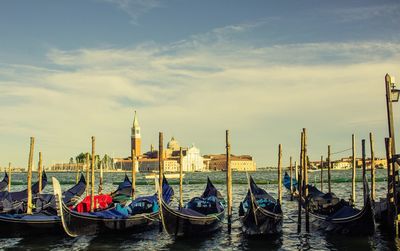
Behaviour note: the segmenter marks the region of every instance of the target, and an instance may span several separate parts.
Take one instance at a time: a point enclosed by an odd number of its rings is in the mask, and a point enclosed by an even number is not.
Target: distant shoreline
[[[76,171],[66,170],[44,170],[48,173],[76,173]],[[131,170],[103,170],[103,173],[126,173],[131,172]],[[277,171],[277,168],[262,168],[264,169],[259,169],[255,171],[248,171],[249,173],[256,172],[261,172],[265,171],[268,172],[273,171]],[[212,170],[208,170],[210,171],[194,172],[183,172],[186,173],[201,173],[220,172],[224,172],[226,171]],[[335,169],[331,169],[331,171],[341,171],[352,170],[352,168],[333,168]],[[320,169],[309,169],[309,172],[314,172],[321,171]],[[26,173],[26,171],[12,171],[12,173]],[[150,174],[153,173],[158,173],[156,172],[137,172],[140,173]],[[385,167],[383,168],[377,168],[374,170],[386,170],[387,168]],[[244,173],[247,171],[234,171],[232,172]],[[289,171],[289,168],[283,168],[284,171]],[[100,173],[100,171],[95,169],[95,173]],[[327,171],[329,169],[325,168],[324,167],[323,171]],[[178,172],[165,172],[168,173],[180,173]],[[4,171],[0,171],[1,172],[9,172],[6,170],[2,170]],[[358,168],[355,170],[362,170],[362,168]],[[33,171],[33,173],[37,173],[37,171]],[[369,168],[365,170],[372,170]],[[85,170],[82,172],[84,173],[87,171]],[[292,170],[294,171],[294,167]]]

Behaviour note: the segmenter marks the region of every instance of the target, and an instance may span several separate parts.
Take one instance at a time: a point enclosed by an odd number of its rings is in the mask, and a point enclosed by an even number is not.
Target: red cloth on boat
[[[95,210],[98,209],[103,209],[108,207],[112,202],[112,198],[111,196],[106,194],[101,194],[103,195],[96,195],[94,196],[95,206]],[[75,210],[78,212],[90,212],[91,204],[91,196],[86,196],[75,208]]]

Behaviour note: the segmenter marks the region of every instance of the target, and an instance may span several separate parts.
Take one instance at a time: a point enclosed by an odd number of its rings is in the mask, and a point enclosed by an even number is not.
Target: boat
[[[120,232],[132,233],[144,231],[153,227],[159,222],[159,210],[158,197],[157,193],[153,195],[140,197],[133,200],[125,206],[119,203],[115,203],[107,209],[91,212],[78,212],[73,209],[71,209],[63,202],[61,202],[61,198],[59,182],[53,176],[53,185],[57,203],[58,214],[61,218],[64,230],[69,236],[74,237],[82,235],[93,235]],[[171,199],[174,193],[164,176],[163,189],[163,198],[168,203]]]
[[[364,177],[364,205],[362,209],[358,209],[345,200],[339,198],[333,193],[324,193],[320,191],[313,185],[308,185],[309,197],[309,213],[311,217],[316,224],[318,228],[328,233],[351,235],[372,235],[375,231],[375,223],[373,206],[366,179]]]
[[[3,191],[8,187],[9,179],[7,172],[6,171],[3,179],[0,183],[0,191]]]
[[[286,186],[284,187],[290,191],[291,190],[290,187],[290,177],[288,173],[286,172],[285,172],[283,181],[283,185]],[[297,180],[294,178],[292,178],[292,190],[293,192],[297,190],[298,184]]]
[[[11,192],[5,191],[0,192],[0,213],[9,213],[14,212],[19,213],[21,209],[22,211],[20,212],[24,212],[22,206],[24,202],[26,202],[28,195],[28,190],[26,189],[24,190],[15,192]],[[33,198],[38,195],[39,191],[39,182],[35,182],[31,187],[32,192],[32,196]],[[45,172],[43,172],[42,175],[42,190],[44,189],[47,183],[47,176]],[[7,178],[8,180],[8,175]]]
[[[203,193],[200,197],[193,197],[184,207],[175,209],[170,206],[166,200],[159,198],[161,206],[160,214],[164,229],[169,234],[177,237],[204,236],[208,235],[220,229],[221,227],[225,212],[224,200],[219,192],[212,183],[208,177],[207,181],[207,185]]]
[[[240,203],[239,210],[239,215],[240,221],[242,225],[242,232],[249,236],[262,235],[274,235],[282,233],[283,211],[282,213],[280,202],[276,200],[269,194],[263,189],[257,186],[252,177],[250,175],[249,180],[249,188],[246,196],[244,200]]]
[[[55,196],[52,194],[36,194],[33,199],[33,203],[35,206],[32,214],[20,213],[6,213],[0,214],[0,237],[17,237],[37,235],[51,234],[51,235],[63,233],[60,217],[57,216],[57,210],[55,206]],[[62,200],[67,204],[73,203],[76,198],[83,194],[86,188],[86,182],[82,174],[79,182],[71,188],[66,191],[62,194]],[[23,203],[24,212],[26,212],[26,203]]]

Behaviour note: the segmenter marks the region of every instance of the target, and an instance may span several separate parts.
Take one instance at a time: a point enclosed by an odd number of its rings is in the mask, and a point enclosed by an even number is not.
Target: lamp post
[[[393,116],[393,112],[392,103],[395,102],[399,102],[400,90],[395,88],[395,83],[392,82],[392,77],[388,74],[385,75],[386,96],[386,102],[387,110],[388,122],[389,136],[392,140],[391,139],[392,145],[391,149],[392,151],[392,155],[395,155],[396,151],[395,146],[394,129]]]
[[[388,196],[388,202],[390,203],[388,209],[389,217],[394,220],[394,227],[396,235],[398,235],[397,208],[397,196],[396,185],[398,182],[398,175],[396,166],[397,164],[395,160],[397,155],[396,156],[395,141],[394,130],[393,113],[392,102],[399,102],[400,90],[395,88],[396,87],[394,82],[389,74],[385,75],[386,98],[387,112],[388,120],[389,138],[389,142],[391,142],[390,149],[390,154],[391,158],[388,161],[387,166],[389,171],[390,165],[392,168],[391,172],[392,173],[388,172],[388,189],[389,187]],[[390,197],[393,197],[393,200],[391,201]]]

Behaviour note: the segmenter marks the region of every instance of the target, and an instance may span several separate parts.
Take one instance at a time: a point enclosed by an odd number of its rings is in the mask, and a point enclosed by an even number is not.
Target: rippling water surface
[[[206,238],[190,239],[176,239],[164,233],[159,233],[157,229],[139,234],[119,236],[120,235],[96,236],[84,236],[76,238],[71,238],[64,236],[53,236],[50,232],[47,236],[23,238],[0,238],[0,248],[4,250],[104,250],[245,250],[338,250],[397,250],[400,246],[399,240],[394,241],[389,238],[377,228],[376,235],[369,237],[330,236],[314,230],[309,234],[297,234],[297,204],[287,198],[283,199],[282,206],[285,216],[283,224],[283,235],[275,239],[247,239],[241,232],[240,223],[237,219],[237,209],[247,190],[246,173],[234,173],[233,198],[234,206],[233,217],[234,221],[231,235],[227,233],[226,225],[218,232]],[[211,173],[189,173],[185,175],[184,200],[187,200],[194,196],[200,196],[205,186],[208,175],[223,195],[226,195],[225,178],[225,173],[219,172]],[[332,190],[341,198],[349,198],[351,193],[351,171],[334,171],[331,178],[337,182],[332,184]],[[257,182],[261,183],[261,187],[265,189],[273,196],[277,196],[276,171],[264,171],[251,174]],[[109,192],[115,189],[117,182],[123,181],[124,173],[104,173],[104,188],[105,192]],[[141,173],[138,178],[137,195],[146,195],[154,193],[154,183],[145,180]],[[48,173],[49,182],[54,175],[61,181],[63,189],[70,187],[75,179],[75,173]],[[25,174],[13,174],[12,180],[15,184],[11,190],[16,191],[25,188],[26,178]],[[383,197],[386,192],[386,181],[377,182],[377,197]],[[361,208],[362,192],[362,182],[357,182],[357,205]],[[310,182],[319,181],[320,172],[312,172],[309,177]],[[386,170],[377,170],[377,180],[382,180],[386,175]],[[176,180],[172,180],[175,196],[179,196],[179,189]],[[52,187],[49,183],[44,192],[52,192]],[[362,172],[357,172],[359,177]]]

